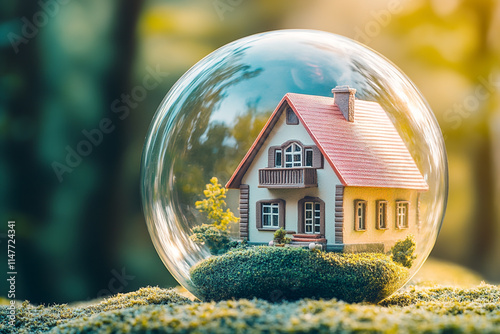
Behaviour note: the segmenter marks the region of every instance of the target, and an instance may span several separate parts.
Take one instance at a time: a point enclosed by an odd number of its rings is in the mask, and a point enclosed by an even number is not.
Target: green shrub
[[[278,244],[287,244],[291,243],[291,238],[290,238],[286,236],[287,234],[286,230],[281,227],[279,229],[275,231],[274,236],[274,241]]]
[[[399,264],[407,268],[411,268],[413,261],[417,258],[414,254],[416,245],[413,236],[409,235],[403,240],[398,241],[391,249],[391,257],[394,262]]]
[[[407,277],[408,269],[394,263],[388,255],[371,253],[351,254],[324,252],[311,252],[302,248],[289,248],[260,246],[241,250],[232,250],[223,255],[209,258],[199,263],[191,269],[191,279],[196,286],[201,297],[206,300],[223,300],[233,298],[260,298],[272,301],[287,300],[294,300],[302,298],[337,298],[349,302],[377,302],[396,290]]]
[[[238,246],[238,242],[230,239],[228,232],[220,229],[213,225],[203,224],[203,225],[194,227],[191,232],[195,233],[189,237],[194,241],[199,244],[207,246],[213,255],[218,255],[222,254],[226,252],[230,249],[234,247]]]

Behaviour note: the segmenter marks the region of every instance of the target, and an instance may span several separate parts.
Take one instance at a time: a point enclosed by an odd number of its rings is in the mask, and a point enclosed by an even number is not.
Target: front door
[[[304,202],[304,225],[305,223],[304,229],[305,233],[310,234],[320,234],[321,211],[321,207],[319,202]]]

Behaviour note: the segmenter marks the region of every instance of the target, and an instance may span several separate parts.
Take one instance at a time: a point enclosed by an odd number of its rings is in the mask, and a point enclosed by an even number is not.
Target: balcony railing
[[[295,167],[291,168],[265,168],[259,169],[259,187],[266,188],[298,188],[317,187],[317,175],[316,168],[306,167]]]

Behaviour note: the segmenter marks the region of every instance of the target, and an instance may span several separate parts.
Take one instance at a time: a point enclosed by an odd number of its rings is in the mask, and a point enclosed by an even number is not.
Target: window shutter
[[[275,166],[275,152],[277,149],[281,149],[281,147],[279,146],[271,146],[268,151],[268,167],[270,168],[274,168]]]
[[[258,201],[256,204],[256,225],[257,229],[263,228],[262,227],[262,201]]]
[[[279,207],[279,227],[281,227],[285,229],[285,217],[286,213],[285,208],[285,200],[281,199],[278,199]]]
[[[305,199],[302,199],[298,201],[298,221],[297,232],[300,234],[304,233],[304,207]]]
[[[313,167],[316,168],[323,168],[323,156],[321,152],[317,146],[312,146],[313,152]]]

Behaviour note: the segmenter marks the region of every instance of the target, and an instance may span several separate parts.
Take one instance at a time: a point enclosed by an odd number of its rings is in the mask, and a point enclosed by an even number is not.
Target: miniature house
[[[332,90],[334,97],[327,97],[288,93],[283,98],[228,182],[226,188],[240,189],[240,237],[252,244],[268,244],[273,238],[273,232],[282,226],[292,237],[292,244],[305,246],[313,242],[330,251],[358,252],[363,251],[388,251],[396,241],[403,239],[410,234],[417,235],[419,228],[419,194],[429,188],[403,141],[386,113],[378,103],[354,99],[356,90],[345,86],[339,86]]]

